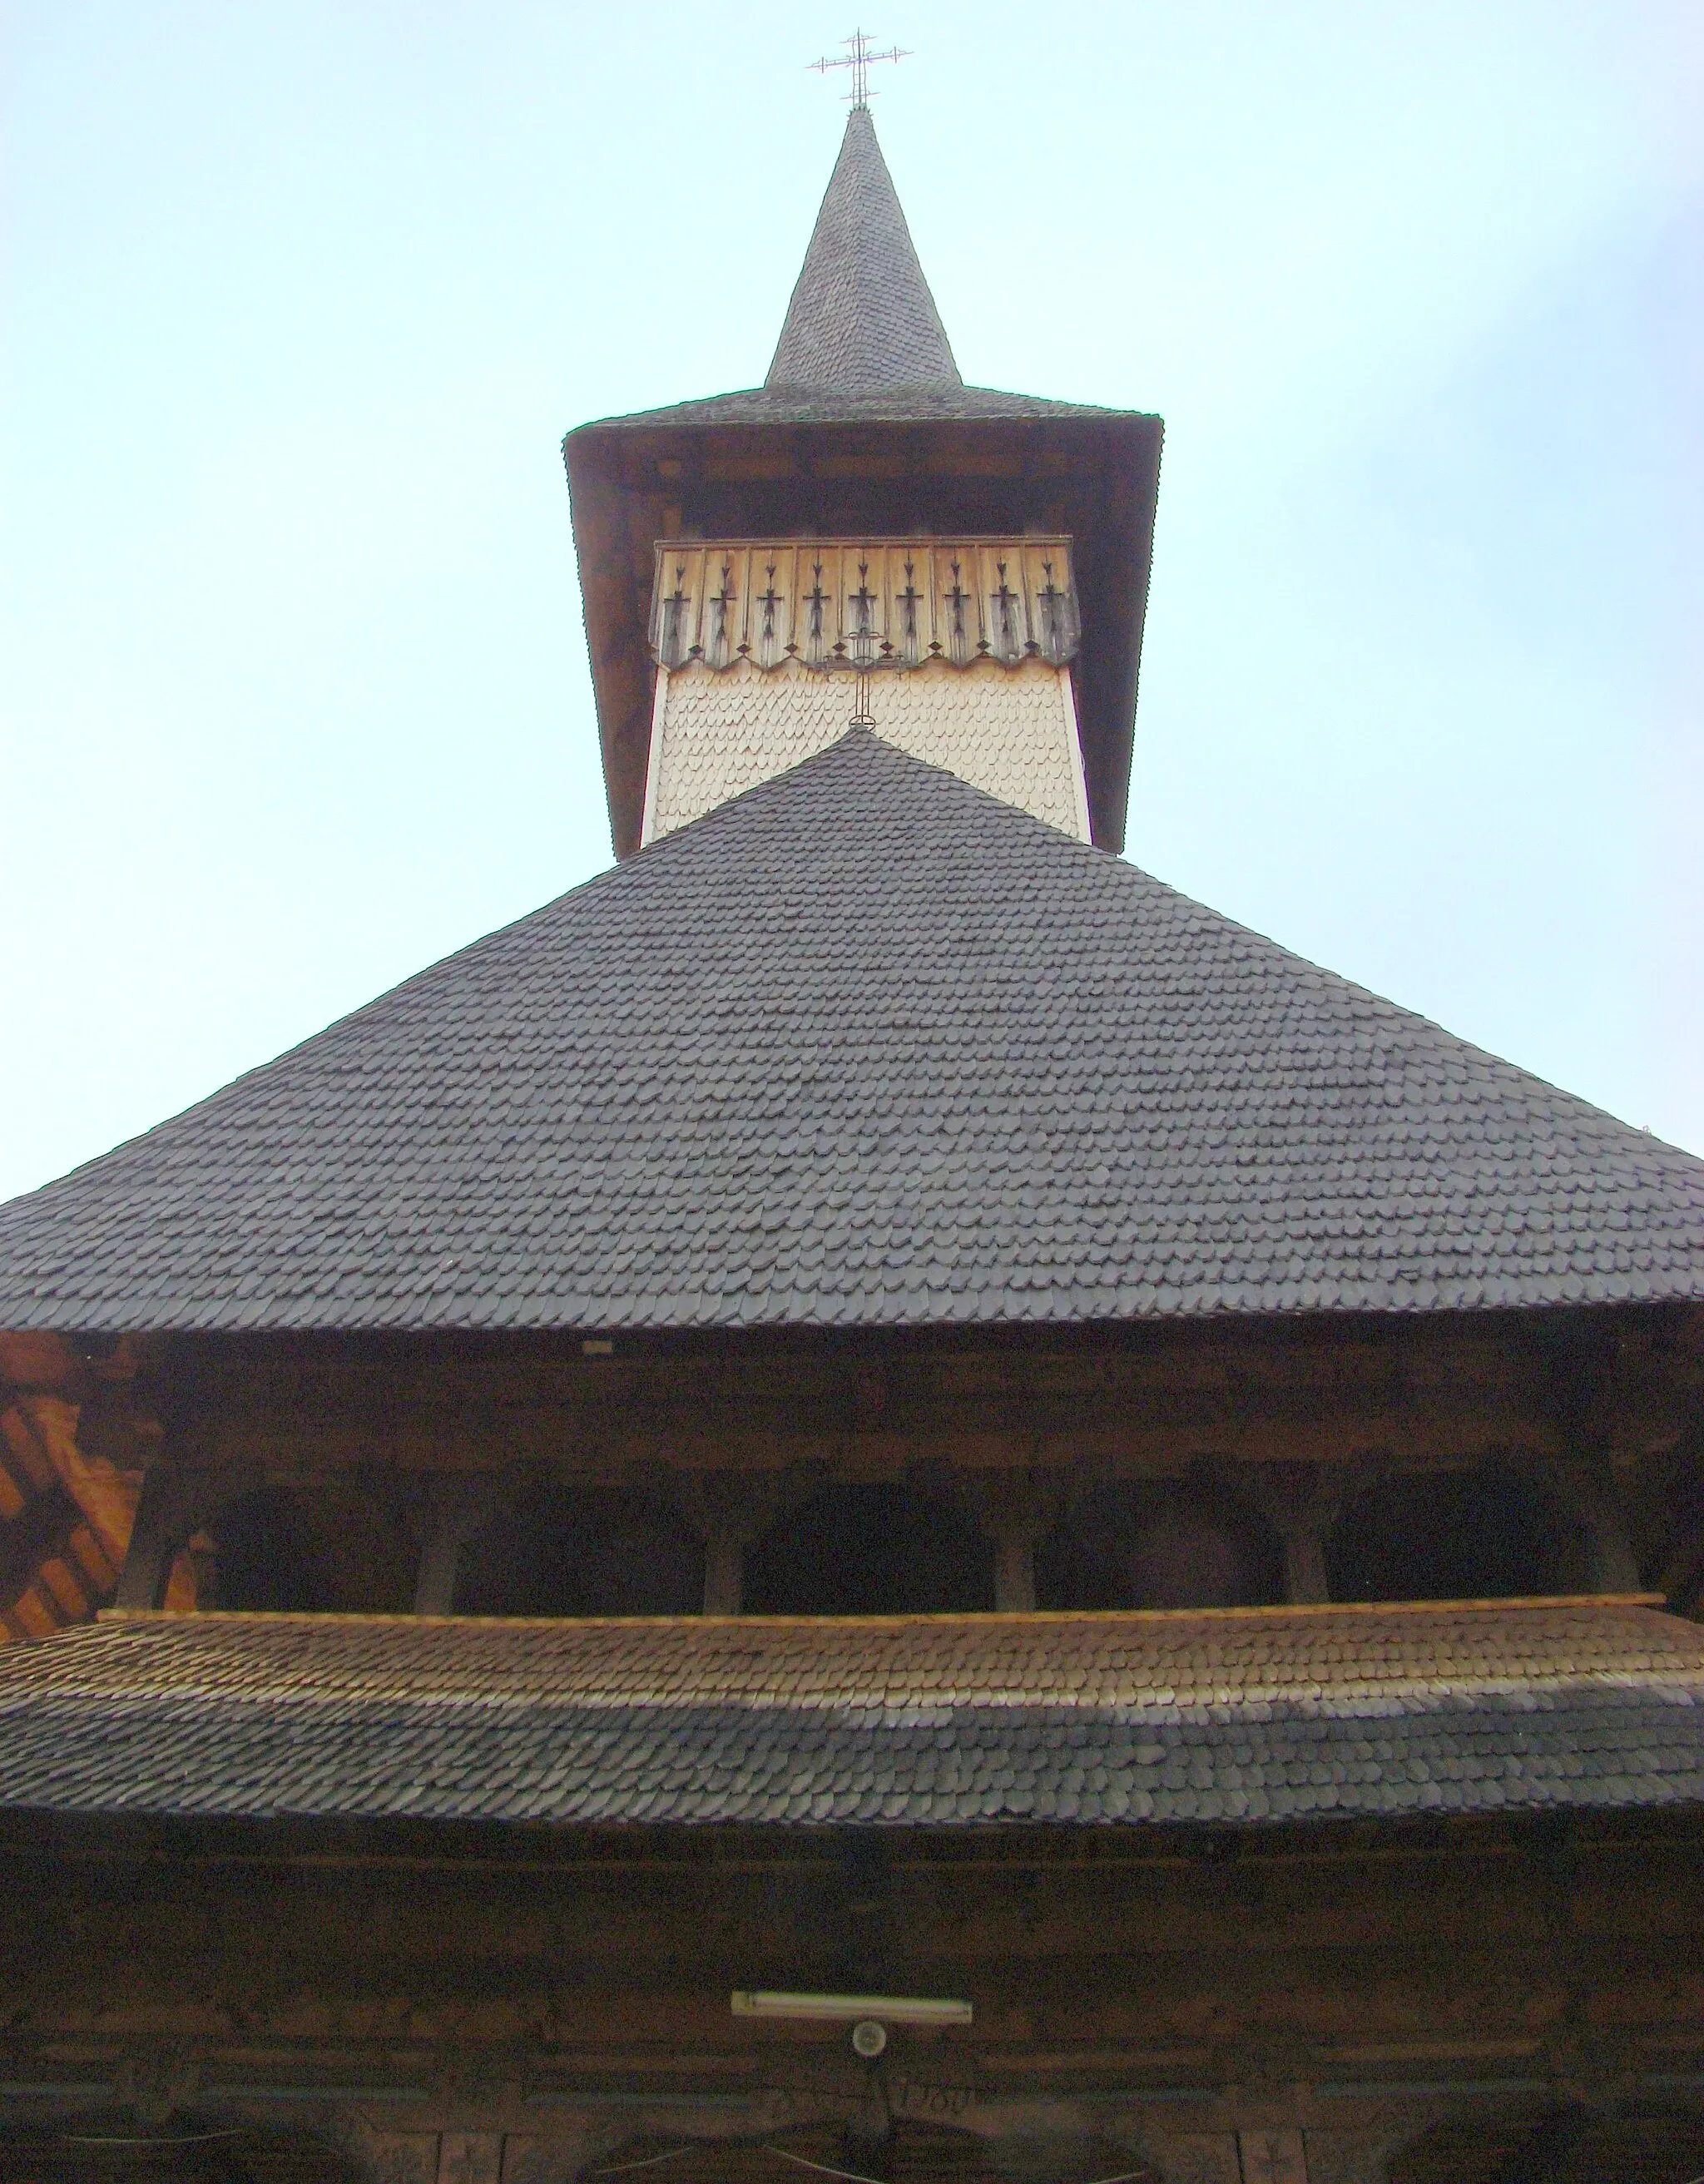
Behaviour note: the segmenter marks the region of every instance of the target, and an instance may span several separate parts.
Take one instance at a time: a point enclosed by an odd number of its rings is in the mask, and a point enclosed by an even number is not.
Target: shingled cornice
[[[588,421],[566,437],[565,449],[582,437],[611,432],[667,432],[749,426],[816,428],[888,425],[922,426],[974,423],[1139,423],[1156,432],[1161,421],[1154,415],[967,385],[959,381],[877,387],[855,393],[832,387],[771,384]]]
[[[902,387],[956,387],[962,383],[943,324],[922,270],[867,109],[854,106],[765,385],[771,388],[810,387],[860,395]]]
[[[83,1330],[885,1328],[1100,1322],[1241,1313],[1398,1312],[1704,1301],[1704,1166],[860,730],[515,924],[452,957],[161,1128],[0,1212],[0,1327]]]

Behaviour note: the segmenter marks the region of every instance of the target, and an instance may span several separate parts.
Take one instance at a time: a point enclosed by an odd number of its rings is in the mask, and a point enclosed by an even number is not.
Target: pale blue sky
[[[310,0],[8,0],[6,21],[3,486],[1,1195],[31,1186],[192,1100],[440,955],[593,874],[610,857],[558,443],[575,422],[760,380],[838,143],[843,109],[805,64],[853,21],[795,5]],[[999,0],[895,0],[866,26],[916,51],[883,81],[876,121],[963,370],[979,383],[1161,411],[1168,426],[1128,839],[1136,861],[1267,933],[1662,1134],[1704,1151],[1704,9],[1696,0],[1148,0],[1050,13]]]

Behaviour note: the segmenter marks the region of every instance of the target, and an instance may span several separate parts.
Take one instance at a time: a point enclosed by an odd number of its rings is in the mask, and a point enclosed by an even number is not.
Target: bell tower
[[[862,727],[1083,841],[1122,848],[1161,440],[1157,418],[966,386],[921,266],[866,103],[855,98],[767,376],[760,387],[582,427],[565,442],[615,848],[624,857]]]

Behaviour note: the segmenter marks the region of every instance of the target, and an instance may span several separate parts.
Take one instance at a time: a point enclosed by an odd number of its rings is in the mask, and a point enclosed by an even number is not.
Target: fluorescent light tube
[[[739,1990],[732,1994],[732,2012],[735,2015],[838,2022],[874,2020],[892,2024],[939,2025],[971,2023],[972,2006],[967,2000],[866,1995],[857,1996],[786,1992]]]

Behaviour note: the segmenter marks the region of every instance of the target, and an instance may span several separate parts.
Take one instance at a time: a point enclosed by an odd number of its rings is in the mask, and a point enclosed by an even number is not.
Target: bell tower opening
[[[760,387],[581,427],[565,442],[615,849],[623,858],[816,754],[858,726],[1084,843],[1122,849],[1161,434],[1158,418],[1005,393],[965,383],[921,266],[867,109],[855,103],[768,375]]]

